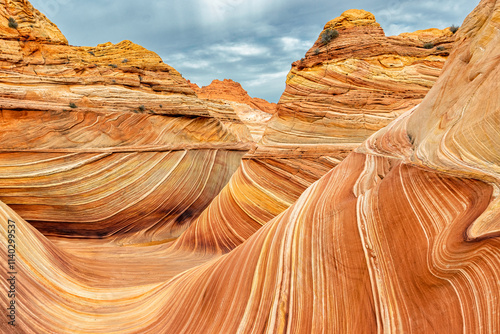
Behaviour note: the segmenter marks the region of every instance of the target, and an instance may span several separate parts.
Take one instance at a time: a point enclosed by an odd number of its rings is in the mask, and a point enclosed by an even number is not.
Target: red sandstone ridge
[[[200,87],[194,83],[189,82],[190,85],[197,94],[199,98],[206,99],[218,99],[236,102],[246,104],[256,109],[272,114],[276,111],[277,105],[260,98],[253,98],[249,96],[246,90],[244,90],[241,84],[230,79],[224,79],[223,81],[217,80],[213,80],[211,84],[207,86]]]
[[[229,104],[234,110],[243,123],[247,126],[255,143],[260,141],[271,117],[276,110],[277,104],[270,103],[263,99],[250,97],[240,84],[229,79],[224,79],[223,81],[215,80],[209,85],[201,88],[196,84],[188,81],[189,86],[194,90],[199,98],[207,100],[213,103],[218,103]]]

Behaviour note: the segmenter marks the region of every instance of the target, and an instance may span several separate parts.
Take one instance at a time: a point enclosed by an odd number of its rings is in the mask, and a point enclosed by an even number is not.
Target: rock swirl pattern
[[[171,265],[172,273],[154,266],[147,275],[141,264],[124,266],[123,273],[105,270],[107,259],[87,261],[83,249],[71,254],[62,242],[48,239],[5,204],[0,204],[0,253],[7,251],[6,220],[14,220],[19,228],[18,287],[18,328],[0,327],[6,333],[448,333],[495,333],[500,331],[500,249],[498,209],[500,120],[498,76],[500,71],[500,29],[500,0],[483,0],[467,18],[458,33],[456,43],[441,76],[419,106],[406,112],[369,138],[334,168],[308,187],[289,208],[281,212],[229,253],[211,258],[196,266],[196,253],[178,249],[174,252],[161,245],[120,247],[124,261],[150,249],[153,260]],[[189,261],[173,278],[173,268],[179,268],[182,255]],[[2,309],[7,303],[6,294],[0,294]],[[0,287],[7,290],[7,280],[1,276]],[[143,278],[134,283],[126,277]],[[6,271],[5,262],[1,262],[2,274]]]
[[[254,145],[250,132],[229,104],[200,100],[184,78],[157,55],[129,41],[102,44],[95,47],[71,47],[58,28],[28,2],[1,1],[0,56],[0,199],[46,235],[91,238],[116,237],[124,242],[164,240],[177,237],[222,189],[238,166],[242,156]],[[14,20],[18,28],[9,26],[9,20]]]
[[[240,167],[227,186],[207,209],[175,243],[176,248],[206,253],[225,253],[240,244],[270,219],[282,212],[298,199],[303,191],[341,161],[369,136],[389,123],[398,116],[418,105],[437,79],[453,45],[454,35],[448,28],[443,30],[433,29],[387,37],[371,13],[361,10],[349,10],[326,24],[318,39],[302,60],[293,63],[287,78],[286,89],[278,104],[277,111],[267,125],[257,149],[248,153],[243,159]],[[215,97],[214,87],[222,86],[226,92],[231,86],[228,81],[213,83],[205,89],[204,94]],[[339,37],[326,41],[323,36],[333,30],[338,31]],[[424,48],[425,43],[433,43],[433,49]]]

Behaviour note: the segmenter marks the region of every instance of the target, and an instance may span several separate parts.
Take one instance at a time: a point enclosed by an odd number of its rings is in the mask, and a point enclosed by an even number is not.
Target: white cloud
[[[211,63],[207,61],[203,60],[198,60],[196,61],[183,63],[183,66],[187,68],[196,69],[209,68],[211,67]]]
[[[261,85],[265,85],[271,81],[278,80],[276,79],[281,80],[284,82],[288,73],[288,71],[282,71],[284,72],[268,73],[257,75],[256,79],[244,81],[244,86],[247,87],[253,87]]]
[[[303,50],[307,50],[313,45],[314,41],[303,41],[297,38],[293,37],[283,37],[280,39],[283,49],[283,50],[288,52],[290,51]]]
[[[227,54],[231,56],[249,57],[256,56],[266,55],[269,51],[266,47],[259,45],[254,45],[246,43],[236,44],[230,43],[232,44],[220,44],[209,47],[212,52],[218,53]]]

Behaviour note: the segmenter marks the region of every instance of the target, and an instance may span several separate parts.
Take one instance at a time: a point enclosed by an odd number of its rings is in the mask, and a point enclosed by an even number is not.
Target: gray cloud
[[[158,53],[164,61],[178,70],[186,78],[200,85],[207,85],[214,79],[230,78],[241,83],[251,96],[261,97],[276,103],[285,87],[285,79],[291,63],[301,58],[312,45],[326,23],[348,9],[355,8],[368,10],[374,14],[388,36],[432,27],[444,28],[453,24],[460,25],[468,13],[478,4],[479,0],[445,0],[441,1],[427,0],[362,0],[342,1],[320,0],[306,2],[302,0],[182,0],[161,1],[157,0],[141,1],[131,0],[31,0],[32,4],[57,24],[71,44],[91,46],[110,41],[114,43],[127,39]]]

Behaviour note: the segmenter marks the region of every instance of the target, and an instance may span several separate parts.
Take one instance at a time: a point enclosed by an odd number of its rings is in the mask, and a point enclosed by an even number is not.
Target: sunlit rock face
[[[250,97],[240,84],[229,79],[224,79],[223,81],[215,80],[208,86],[200,87],[194,83],[189,82],[190,86],[196,93],[199,98],[209,100],[213,103],[218,102],[231,105],[241,120],[248,128],[251,133],[252,137],[255,142],[259,142],[263,135],[269,121],[273,113],[275,113],[277,105],[274,103],[270,103],[262,99]]]
[[[500,74],[500,0],[483,0],[467,18],[456,36],[455,45],[439,79],[419,106],[407,111],[368,138],[336,166],[314,182],[304,173],[311,164],[298,164],[314,155],[303,148],[301,159],[277,166],[285,150],[258,156],[268,165],[255,163],[253,176],[243,165],[233,178],[257,177],[267,168],[276,172],[274,193],[287,187],[280,170],[290,171],[288,178],[312,183],[293,201],[292,194],[285,200],[293,202],[253,234],[236,227],[230,232],[241,237],[241,242],[215,226],[211,232],[195,224],[204,234],[183,234],[179,239],[192,247],[174,247],[172,243],[153,243],[123,246],[100,240],[71,240],[46,237],[9,206],[0,201],[0,253],[8,253],[8,220],[16,224],[16,327],[9,326],[5,318],[1,320],[1,333],[345,333],[500,333],[500,255],[498,190],[500,185],[500,89],[497,78]],[[0,287],[3,292],[9,289],[8,263],[0,260]],[[238,198],[231,202],[216,198],[213,202],[235,211],[253,212],[247,207],[236,205]],[[248,184],[266,193],[266,188],[232,180],[221,193]],[[11,165],[14,174],[33,164],[28,159]],[[10,302],[6,293],[0,293],[0,307],[6,310]],[[225,247],[228,254],[205,256],[199,250],[222,252]],[[13,192],[31,190],[27,187],[10,187]],[[199,238],[211,234],[214,244]],[[238,122],[227,121],[225,129]],[[44,180],[29,175],[36,182]],[[6,153],[23,155],[23,151]]]
[[[247,128],[229,104],[199,99],[184,78],[174,69],[163,62],[159,56],[129,41],[102,44],[95,47],[70,47],[57,27],[25,1],[3,1],[0,14],[0,106],[1,110],[0,153],[0,199],[45,234],[82,237],[130,236],[142,240],[160,240],[178,236],[221,190],[239,165],[241,157],[251,148],[254,140]]]
[[[449,29],[442,30],[434,29],[387,37],[371,13],[360,10],[349,10],[327,24],[315,43],[302,59],[294,63],[288,76],[286,89],[279,102],[277,114],[273,117],[266,131],[263,141],[266,145],[298,144],[309,145],[359,144],[372,134],[389,123],[399,115],[420,103],[439,75],[452,46],[453,34]]]
[[[192,82],[190,84],[200,98],[207,99],[218,99],[246,104],[250,106],[254,109],[257,109],[270,114],[273,114],[276,110],[277,105],[275,104],[259,98],[253,98],[248,95],[247,91],[244,90],[241,84],[230,79],[221,80],[213,80],[212,83],[207,86],[200,87]]]
[[[176,246],[182,249],[195,249],[202,252],[227,252],[245,240],[264,224],[294,203],[303,191],[341,161],[373,133],[390,123],[395,118],[419,104],[437,79],[453,45],[454,36],[450,30],[429,29],[387,38],[371,13],[360,10],[350,10],[326,24],[318,39],[303,59],[294,63],[287,79],[287,86],[256,150],[248,153],[244,158],[241,166],[223,191],[177,242]],[[217,88],[224,93],[224,82],[216,81],[204,89],[214,96]],[[337,31],[338,36],[324,37],[333,31]]]

